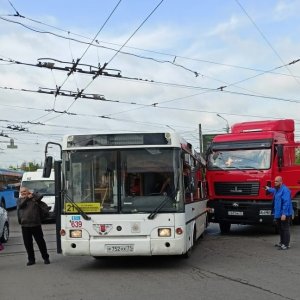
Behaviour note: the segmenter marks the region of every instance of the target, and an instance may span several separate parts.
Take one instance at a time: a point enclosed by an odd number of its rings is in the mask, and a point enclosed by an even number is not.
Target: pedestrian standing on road
[[[279,230],[280,238],[280,242],[274,245],[280,250],[285,250],[289,249],[290,245],[290,223],[292,218],[293,212],[292,202],[291,197],[291,191],[283,183],[282,176],[276,176],[274,184],[274,188],[266,187],[266,190],[273,194],[273,210],[274,218]]]
[[[33,236],[38,246],[45,264],[50,264],[49,255],[47,251],[46,243],[44,239],[41,223],[40,209],[39,208],[38,203],[42,198],[44,196],[34,193],[30,192],[28,188],[24,187],[21,187],[20,192],[20,198],[18,199],[17,206],[18,219],[22,229],[22,234],[25,248],[27,252],[28,258],[27,266],[34,265],[35,263],[35,254],[33,244]]]

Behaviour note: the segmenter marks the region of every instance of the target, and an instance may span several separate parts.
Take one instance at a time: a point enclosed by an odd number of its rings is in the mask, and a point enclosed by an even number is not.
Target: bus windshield
[[[71,198],[84,212],[93,213],[152,213],[163,202],[160,212],[172,212],[183,211],[183,198],[177,199],[178,186],[180,182],[179,177],[179,173],[180,149],[152,148],[140,148],[142,149],[110,150],[81,150],[66,152],[63,153],[63,168],[65,168],[65,175],[64,193],[65,193],[63,209],[63,213],[74,212],[68,207],[73,205],[69,201]]]
[[[208,155],[208,169],[211,170],[223,169],[227,170],[236,169],[252,169],[261,170],[270,168],[271,160],[271,149],[244,149],[240,150],[226,150],[214,151]]]

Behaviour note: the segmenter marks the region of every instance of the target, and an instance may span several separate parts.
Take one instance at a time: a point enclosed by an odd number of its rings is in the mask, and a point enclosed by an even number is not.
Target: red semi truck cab
[[[265,186],[274,186],[273,180],[277,176],[282,176],[284,184],[291,190],[295,216],[299,221],[300,199],[300,143],[294,141],[294,120],[286,119],[282,120],[258,121],[238,123],[232,126],[231,133],[215,136],[207,153],[207,179],[209,199],[208,203],[209,211],[209,221],[219,223],[221,232],[226,233],[230,231],[231,224],[273,224],[272,205],[272,196],[265,191]]]

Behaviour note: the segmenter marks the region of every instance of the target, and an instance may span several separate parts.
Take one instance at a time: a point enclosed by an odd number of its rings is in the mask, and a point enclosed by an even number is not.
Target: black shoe
[[[45,259],[44,262],[44,264],[50,264],[50,260],[49,259]]]
[[[28,261],[27,264],[27,266],[30,266],[35,264],[35,261]]]

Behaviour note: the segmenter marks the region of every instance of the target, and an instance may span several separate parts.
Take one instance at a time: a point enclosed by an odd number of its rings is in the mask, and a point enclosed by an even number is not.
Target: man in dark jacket
[[[27,266],[35,264],[35,256],[33,244],[33,236],[38,246],[45,264],[50,264],[49,256],[43,234],[41,223],[41,218],[38,203],[42,198],[43,196],[30,192],[28,188],[24,187],[21,187],[20,192],[20,197],[17,204],[19,222],[21,226],[22,230],[22,234],[25,247],[27,252],[28,258]]]
[[[274,218],[278,226],[279,231],[280,235],[280,242],[274,246],[277,246],[279,250],[286,250],[290,247],[289,242],[290,244],[290,230],[289,226],[293,214],[293,210],[291,198],[291,193],[289,189],[284,185],[281,176],[277,176],[275,179],[274,188],[266,187],[266,190],[273,194],[273,208]]]

